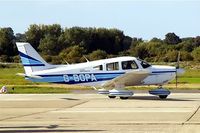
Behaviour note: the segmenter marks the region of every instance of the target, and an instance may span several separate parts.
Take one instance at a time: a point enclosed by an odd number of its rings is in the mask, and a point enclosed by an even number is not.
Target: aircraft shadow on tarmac
[[[180,99],[171,98],[163,99],[158,98],[160,97],[153,96],[133,96],[128,98],[130,99],[128,100],[151,100],[166,101],[194,101],[196,100],[192,100]],[[62,98],[60,99],[69,100],[79,100],[81,99],[67,98]]]
[[[78,129],[80,130],[66,129],[55,129],[59,127],[59,125],[50,125],[48,126],[14,126],[10,127],[6,126],[7,127],[1,127],[0,125],[0,133],[14,133],[29,132],[95,132],[106,131],[104,130],[82,130]],[[47,128],[45,129],[36,129],[38,128]],[[12,129],[17,129],[20,128],[19,130],[14,130]]]
[[[0,133],[20,133],[24,132],[22,133],[33,132],[39,133],[44,132],[96,132],[105,131],[103,130],[72,130],[74,129],[70,130],[71,129],[67,130],[63,129],[53,130],[44,129],[44,130],[39,129],[37,130],[25,130],[21,129],[23,130],[4,130],[0,131]]]
[[[181,99],[170,98],[164,99],[160,99],[159,97],[153,96],[132,96],[134,97],[129,97],[129,100],[151,100],[166,101],[195,101],[195,100]],[[60,99],[69,100],[79,100],[81,99],[69,98],[62,98]]]
[[[67,100],[79,100],[81,99],[69,98],[62,98],[60,99]]]
[[[153,96],[135,96],[128,98],[131,100],[152,100],[165,101],[194,101],[196,100],[192,100],[180,99],[171,98],[163,99],[158,98],[160,97]]]

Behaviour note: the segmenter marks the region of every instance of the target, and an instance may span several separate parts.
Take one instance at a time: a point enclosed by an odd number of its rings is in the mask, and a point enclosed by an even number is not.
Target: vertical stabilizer
[[[23,43],[20,42],[16,43],[19,53],[21,60],[25,70],[25,73],[28,75],[30,75],[32,72],[39,71],[47,69],[51,67],[52,66],[48,64],[36,51],[29,43]]]

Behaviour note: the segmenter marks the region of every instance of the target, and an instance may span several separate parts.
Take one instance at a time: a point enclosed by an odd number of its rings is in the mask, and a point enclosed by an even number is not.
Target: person
[[[0,94],[5,93],[7,93],[7,89],[6,86],[3,86],[0,91]]]
[[[131,61],[125,61],[127,62],[123,62],[122,66],[123,64],[122,68],[125,70],[130,69],[132,69],[132,65],[131,67],[132,63]]]

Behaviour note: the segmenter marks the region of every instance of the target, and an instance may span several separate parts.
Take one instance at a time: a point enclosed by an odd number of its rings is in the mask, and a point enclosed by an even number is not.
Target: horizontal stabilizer
[[[41,76],[31,75],[27,75],[23,73],[18,73],[15,75],[19,76],[31,78],[36,79],[42,79],[42,77]]]

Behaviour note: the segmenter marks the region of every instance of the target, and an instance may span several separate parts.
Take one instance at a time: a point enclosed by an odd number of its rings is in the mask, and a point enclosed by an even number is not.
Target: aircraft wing
[[[106,82],[103,86],[103,87],[108,88],[112,87],[125,86],[131,86],[138,85],[142,84],[142,80],[146,78],[149,74],[150,72],[148,70],[142,69],[138,69],[140,70],[135,70],[128,72],[127,72],[124,74],[111,80],[111,81]]]

